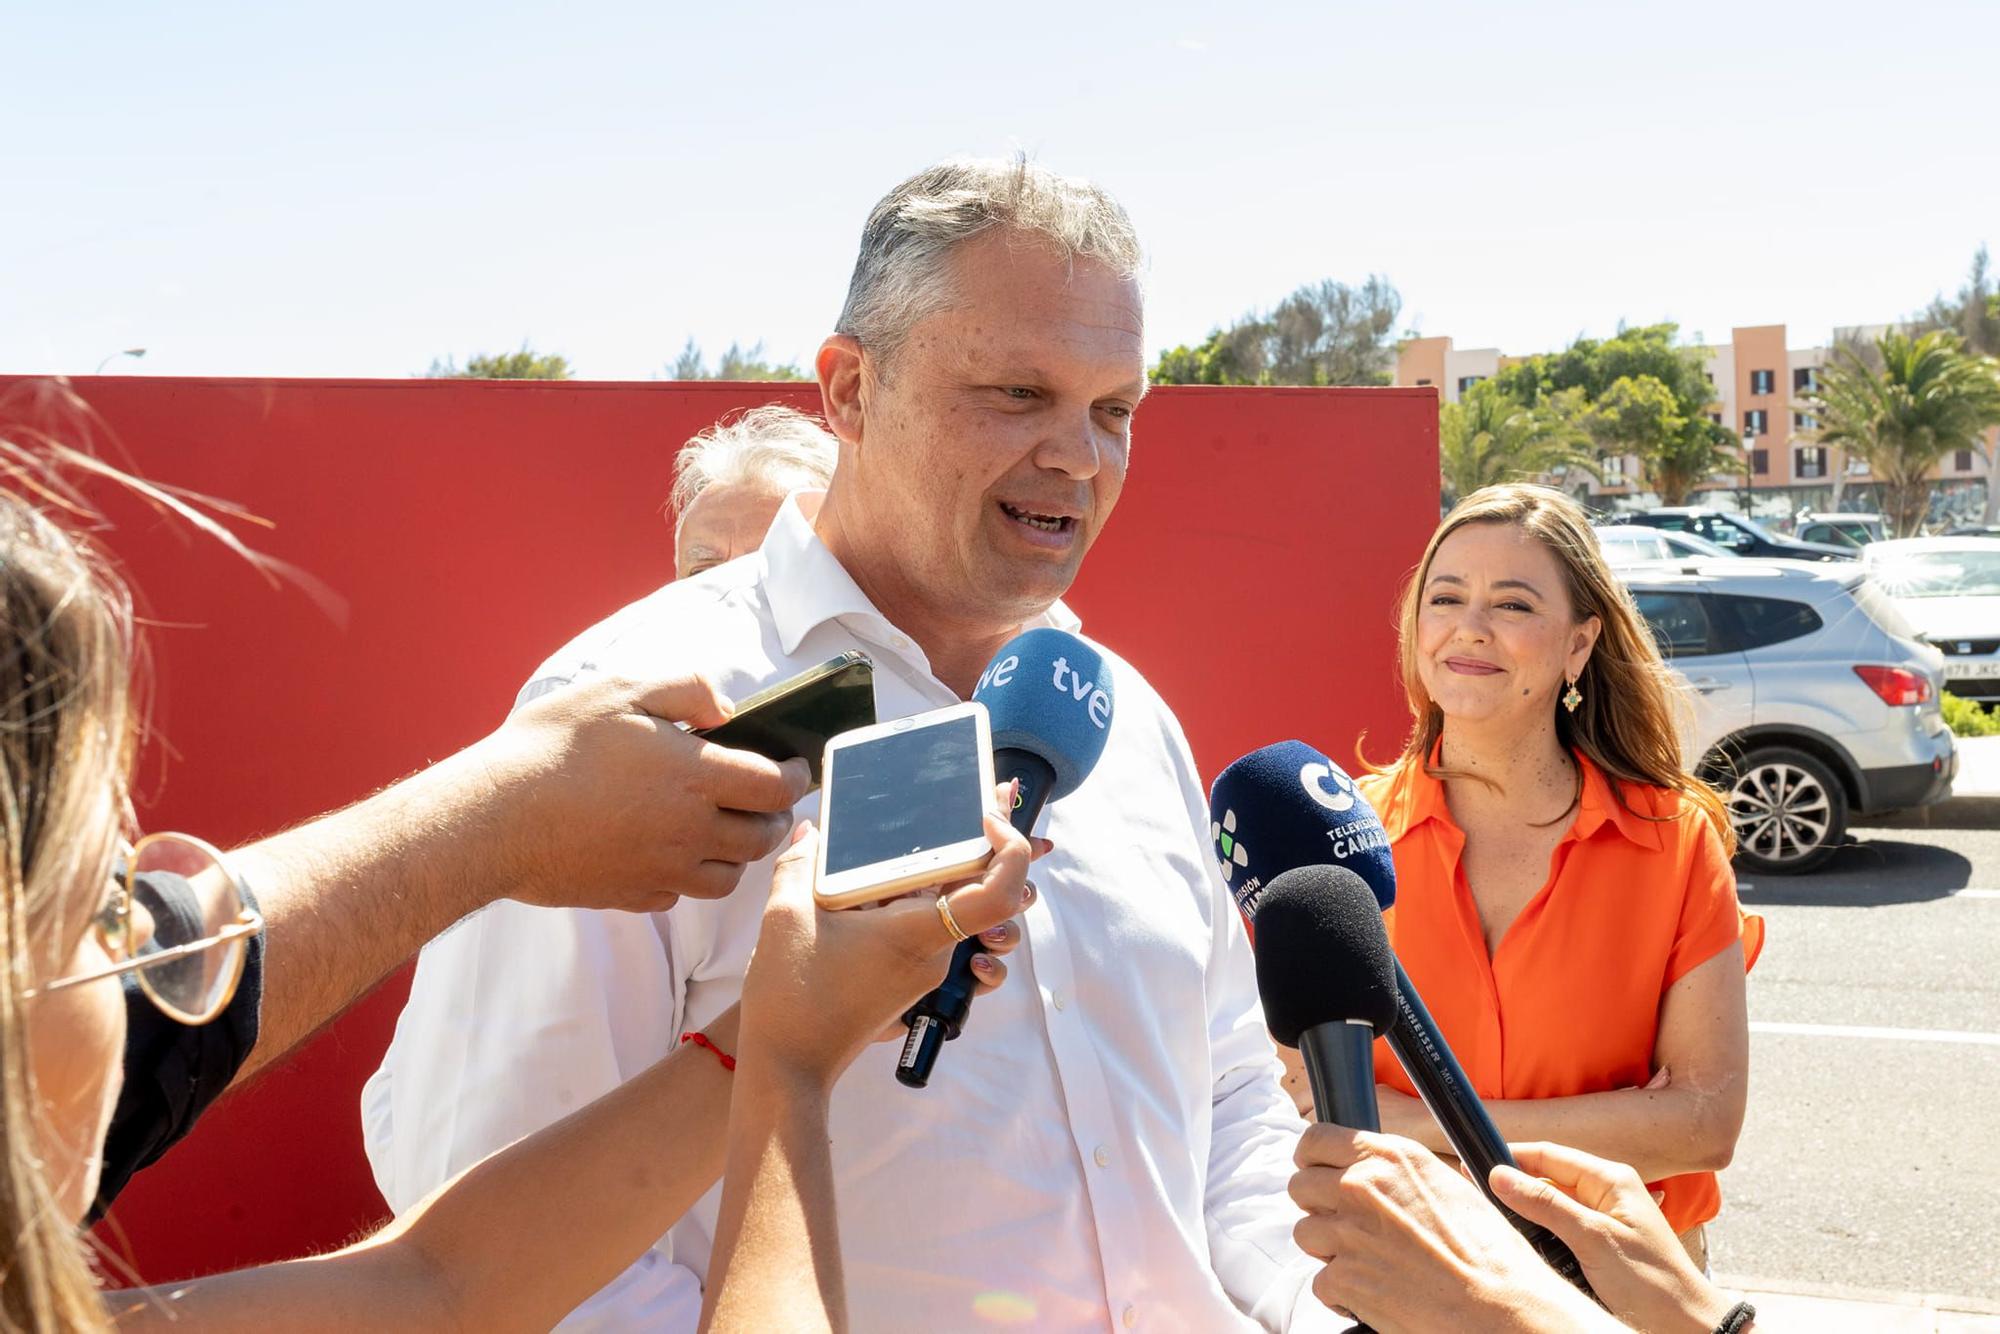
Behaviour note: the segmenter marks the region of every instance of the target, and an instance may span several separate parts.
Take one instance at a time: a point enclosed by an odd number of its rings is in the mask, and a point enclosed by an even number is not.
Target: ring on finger
[[[947,895],[940,893],[934,900],[938,916],[954,943],[962,942],[969,939],[969,934],[962,929],[956,921],[948,902]]]

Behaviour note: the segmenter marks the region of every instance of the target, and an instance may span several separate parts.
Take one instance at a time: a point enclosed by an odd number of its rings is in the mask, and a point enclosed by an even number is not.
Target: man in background
[[[789,407],[772,404],[751,409],[714,425],[689,440],[677,455],[669,507],[674,517],[676,578],[684,578],[758,549],[787,495],[796,490],[824,490],[830,481],[837,458],[837,443],[816,420]]]

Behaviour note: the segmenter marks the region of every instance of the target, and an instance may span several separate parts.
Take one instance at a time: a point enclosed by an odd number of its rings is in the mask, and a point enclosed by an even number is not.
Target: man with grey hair
[[[813,417],[780,404],[767,404],[727,417],[689,440],[677,456],[669,506],[674,515],[676,578],[684,578],[758,549],[786,496],[796,490],[824,490],[832,478],[839,444]]]
[[[1015,983],[986,998],[924,1092],[898,1085],[890,1056],[860,1062],[837,1086],[830,1123],[846,1290],[855,1329],[930,1331],[1016,1324],[1039,1330],[1337,1328],[1308,1288],[1316,1267],[1291,1240],[1299,1212],[1285,1194],[1300,1128],[1262,1022],[1245,934],[1210,859],[1202,787],[1177,721],[1135,669],[1115,663],[1119,707],[1091,780],[1043,814],[1054,849],[1036,865],[1037,901],[994,940],[1024,940]],[[844,313],[815,360],[827,419],[842,453],[827,493],[792,497],[754,557],[664,589],[583,635],[545,664],[528,694],[641,663],[701,670],[736,697],[847,649],[874,658],[880,716],[898,718],[966,699],[996,648],[1027,626],[1079,626],[1060,600],[1118,499],[1128,464],[1131,418],[1146,388],[1139,245],[1123,209],[1100,188],[1022,162],[943,163],[899,185],[870,214]],[[399,1210],[482,1155],[630,1077],[735,1001],[762,907],[768,864],[747,868],[738,894],[648,918],[498,905],[427,949],[390,1053],[363,1100],[369,1148],[381,1189]],[[640,1264],[572,1315],[573,1328],[693,1330],[716,1216],[711,1194]],[[661,1126],[662,1136],[708,1136],[721,1169],[720,1126]]]

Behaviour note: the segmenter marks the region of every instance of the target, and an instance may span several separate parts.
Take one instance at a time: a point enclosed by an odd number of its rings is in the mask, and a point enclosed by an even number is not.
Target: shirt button
[[[1138,1316],[1135,1305],[1128,1304],[1123,1308],[1122,1321],[1125,1327],[1131,1328],[1136,1326]]]
[[[1097,1166],[1103,1168],[1108,1166],[1110,1155],[1104,1146],[1100,1145],[1093,1150],[1093,1158]]]
[[[1052,993],[1051,1003],[1057,1011],[1061,1011],[1065,1010],[1067,1003],[1067,998],[1064,993],[1057,991]]]

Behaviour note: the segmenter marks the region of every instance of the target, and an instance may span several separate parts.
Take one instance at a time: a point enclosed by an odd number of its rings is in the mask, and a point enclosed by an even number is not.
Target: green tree
[[[731,343],[713,372],[709,371],[699,345],[690,337],[668,372],[672,380],[801,381],[809,379],[795,363],[777,364],[767,361],[763,341],[759,341],[746,349],[736,342]]]
[[[1267,312],[1251,312],[1233,324],[1213,331],[1200,345],[1181,345],[1164,353],[1149,375],[1158,384],[1381,385],[1391,381],[1395,354],[1393,334],[1402,298],[1384,276],[1372,275],[1359,288],[1329,279],[1301,286]]]
[[[1667,504],[1684,504],[1698,484],[1744,466],[1734,434],[1708,417],[1716,392],[1708,379],[1700,349],[1678,343],[1678,325],[1669,322],[1623,329],[1607,340],[1579,338],[1561,352],[1532,356],[1500,370],[1489,383],[1517,400],[1534,406],[1562,393],[1579,393],[1586,408],[1583,421],[1604,452],[1637,455],[1644,483]]]
[[[2000,357],[2000,291],[1996,291],[1987,248],[1982,245],[1975,253],[1966,283],[1954,297],[1937,296],[1907,332],[1920,333],[1941,329],[1954,331],[1963,341],[1965,350],[1978,355]]]
[[[426,374],[427,378],[496,379],[523,380],[564,380],[572,378],[572,370],[564,356],[537,354],[525,343],[515,352],[492,354],[477,354],[469,358],[463,370],[459,369],[453,359],[434,360]]]
[[[1246,322],[1214,331],[1200,345],[1181,345],[1164,352],[1149,374],[1154,384],[1252,384],[1261,382],[1253,365],[1258,355],[1251,346],[1260,335],[1255,325]]]
[[[702,353],[695,340],[690,336],[682,351],[670,368],[668,378],[675,381],[699,380],[709,378]]]
[[[1536,355],[1501,369],[1492,380],[1511,396],[1531,405],[1546,395],[1568,389],[1581,389],[1590,403],[1596,403],[1620,378],[1652,377],[1668,390],[1680,416],[1704,416],[1717,394],[1708,380],[1701,350],[1678,344],[1678,325],[1669,322],[1620,330],[1613,338],[1602,340],[1579,338],[1562,352]]]
[[[1600,394],[1584,418],[1594,439],[1608,452],[1637,456],[1644,484],[1658,495],[1663,505],[1685,505],[1696,486],[1726,472],[1740,470],[1742,457],[1727,429],[1709,420],[1704,407],[1692,415],[1684,411],[1672,388],[1651,374],[1621,375]]]
[[[1574,470],[1601,476],[1589,433],[1580,420],[1581,391],[1563,391],[1532,407],[1524,406],[1485,381],[1472,386],[1457,403],[1445,403],[1440,408],[1439,441],[1441,480],[1448,505],[1485,486]]]
[[[1928,474],[1946,454],[1959,449],[1982,449],[1984,432],[2000,423],[2000,362],[1967,351],[1957,332],[1936,330],[1916,336],[1891,331],[1875,342],[1872,358],[1843,346],[1821,376],[1819,390],[1809,405],[1819,424],[1811,438],[1845,449],[1848,455],[1864,460],[1881,484],[1889,513],[1898,535],[1915,535],[1927,514],[1932,484]]]

